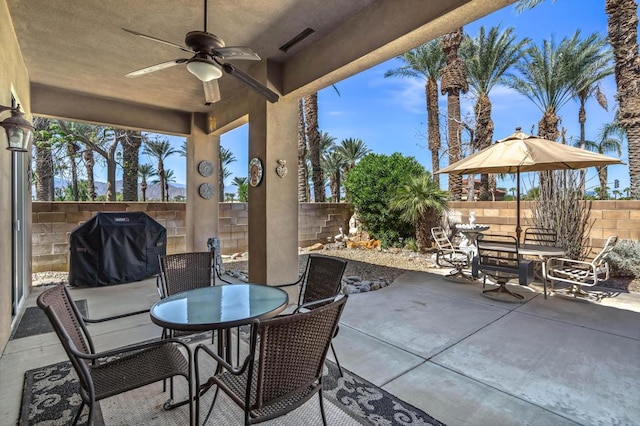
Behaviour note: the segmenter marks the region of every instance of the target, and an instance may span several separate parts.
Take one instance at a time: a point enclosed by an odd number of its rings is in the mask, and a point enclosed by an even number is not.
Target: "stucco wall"
[[[10,334],[11,325],[12,250],[12,194],[11,190],[12,154],[5,149],[7,143],[4,129],[0,129],[0,230],[0,284],[0,337],[0,348],[4,347]],[[29,79],[25,65],[13,30],[13,26],[9,15],[6,1],[1,1],[0,9],[0,105],[10,106],[12,88],[22,104],[22,110],[27,113],[27,118],[30,118],[30,102]],[[16,154],[24,157],[24,173],[28,162],[28,154]],[[2,121],[9,116],[9,112],[4,112],[0,117]],[[29,233],[29,224],[25,224],[25,231]],[[27,213],[30,206],[26,206]]]
[[[186,251],[185,203],[154,203],[136,202],[124,203],[33,202],[32,224],[33,268],[34,272],[53,270],[68,271],[69,235],[74,228],[94,216],[96,212],[107,211],[143,211],[167,228],[167,253],[177,253]],[[347,232],[349,219],[354,211],[350,205],[338,203],[302,203],[299,209],[299,245],[303,247],[319,242],[325,242],[327,238],[337,235],[341,226]],[[229,254],[248,251],[248,205],[244,203],[219,203],[219,232],[222,254]]]

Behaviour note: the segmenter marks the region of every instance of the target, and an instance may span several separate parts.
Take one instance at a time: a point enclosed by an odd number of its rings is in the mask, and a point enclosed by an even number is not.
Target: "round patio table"
[[[225,285],[205,287],[174,294],[159,301],[152,306],[150,313],[152,322],[162,327],[182,331],[205,331],[221,329],[226,329],[251,323],[255,319],[267,319],[275,316],[284,310],[288,303],[288,295],[283,289],[257,284],[231,284]]]

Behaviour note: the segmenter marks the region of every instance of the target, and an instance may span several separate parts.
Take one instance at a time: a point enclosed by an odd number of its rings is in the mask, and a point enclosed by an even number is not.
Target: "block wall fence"
[[[143,211],[167,229],[167,254],[180,253],[186,250],[186,203],[132,202],[95,203],[91,202],[32,202],[32,272],[53,271],[68,271],[69,235],[78,226],[94,216],[98,212]],[[338,235],[340,226],[348,232],[348,222],[353,213],[352,205],[344,203],[301,203],[299,209],[299,246],[304,247],[319,242],[327,242],[327,237]],[[219,203],[219,236],[223,255],[248,251],[248,203]]]
[[[68,271],[69,237],[72,230],[99,212],[118,211],[143,211],[167,228],[167,253],[180,253],[186,251],[185,203],[135,202],[97,203],[55,202],[32,202],[32,252],[33,272],[53,270]],[[621,239],[631,239],[640,240],[640,201],[610,201],[593,201],[590,217],[595,220],[590,237],[590,245],[596,249],[601,248],[609,235],[616,235]],[[304,247],[320,242],[327,242],[327,237],[338,235],[340,226],[347,233],[349,219],[353,213],[353,207],[346,203],[301,203],[299,209],[299,246]],[[515,235],[516,217],[516,202],[450,202],[450,207],[459,214],[461,220],[466,223],[470,211],[475,211],[476,223],[490,224],[490,232]],[[219,235],[223,254],[248,251],[248,205],[244,203],[219,203]],[[521,202],[523,229],[530,224],[531,213],[530,202]]]

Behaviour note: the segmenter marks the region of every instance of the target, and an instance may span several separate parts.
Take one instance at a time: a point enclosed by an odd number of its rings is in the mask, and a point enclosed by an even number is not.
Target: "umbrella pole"
[[[520,216],[520,170],[518,166],[517,171],[517,192],[516,207],[517,223],[516,230],[517,240],[519,243],[521,235]]]

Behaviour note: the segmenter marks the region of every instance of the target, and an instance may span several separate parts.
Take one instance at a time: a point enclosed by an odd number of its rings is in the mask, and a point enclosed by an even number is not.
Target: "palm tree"
[[[513,28],[509,27],[502,31],[497,27],[493,27],[487,32],[484,27],[481,27],[477,36],[473,38],[467,35],[464,38],[460,48],[460,54],[464,59],[468,81],[477,98],[475,106],[475,124],[473,147],[480,150],[490,146],[493,139],[494,124],[491,118],[492,106],[489,97],[490,92],[502,79],[507,70],[520,60],[524,54],[524,49],[531,39],[525,38],[517,42]],[[482,174],[479,195],[479,200],[489,200],[489,174]]]
[[[304,110],[304,102],[302,98],[298,101],[298,183],[298,202],[309,202],[309,191],[307,159],[308,154],[305,129]]]
[[[142,201],[146,201],[146,191],[148,186],[147,181],[150,177],[156,175],[157,173],[152,164],[146,163],[138,166],[138,172],[139,176],[141,179],[141,185]]]
[[[304,107],[306,127],[305,130],[312,172],[312,177],[315,202],[325,202],[325,197],[324,180],[320,163],[321,153],[320,142],[321,144],[321,137],[318,124],[318,115],[317,92],[304,97]]]
[[[605,125],[600,129],[597,142],[595,141],[585,140],[585,148],[592,151],[602,154],[614,153],[621,157],[621,148],[625,134],[623,129],[618,121],[614,120],[614,121]],[[608,198],[607,183],[608,175],[607,170],[607,166],[596,167],[600,183],[599,195],[602,200]]]
[[[87,177],[87,187],[89,197],[91,201],[95,201],[97,197],[96,188],[95,190],[94,170],[95,164],[94,151],[87,147],[82,154],[82,157],[85,165]]]
[[[415,78],[425,80],[425,89],[427,116],[428,146],[431,153],[432,165],[433,174],[439,170],[439,153],[441,145],[437,82],[445,65],[445,57],[439,40],[433,40],[403,54],[397,57],[406,64],[399,68],[386,71],[384,75],[386,77],[396,76],[406,78]],[[434,175],[435,182],[439,184],[439,175]]]
[[[33,133],[33,144],[35,151],[35,175],[36,201],[53,201],[54,197],[54,169],[52,153],[52,145],[54,142],[54,137],[51,131],[52,120],[40,117],[33,117],[33,125],[35,129]]]
[[[586,39],[582,41],[575,46],[575,50],[571,56],[571,60],[574,64],[571,68],[576,74],[572,76],[573,84],[572,86],[573,96],[579,100],[580,107],[579,108],[580,142],[579,147],[584,149],[586,144],[585,137],[586,110],[585,106],[587,101],[590,97],[594,96],[600,106],[606,110],[608,109],[607,100],[604,94],[600,89],[599,82],[605,78],[613,74],[614,70],[611,51],[607,47],[607,40],[594,33]],[[581,190],[584,195],[585,188],[585,171],[581,170],[580,174]]]
[[[232,172],[228,169],[228,165],[236,161],[238,161],[232,151],[220,145],[219,160],[219,201],[222,202],[224,201],[224,195],[225,179],[231,176]]]
[[[139,150],[143,140],[142,135],[140,131],[117,129],[116,132],[116,138],[122,146],[122,150],[123,190],[122,188],[123,201],[138,201],[138,178],[139,156]]]
[[[66,122],[61,120],[56,120],[57,130],[63,139],[71,139],[84,145],[85,149],[91,149],[99,155],[104,158],[107,166],[107,201],[116,201],[116,154],[118,145],[118,141],[115,137],[115,133],[111,128],[83,123]]]
[[[324,154],[321,162],[325,176],[328,176],[332,202],[340,202],[341,177],[341,173],[345,160],[341,153],[337,148]]]
[[[165,172],[164,180],[165,184],[166,201],[168,202],[170,200],[169,189],[170,183],[175,183],[176,181],[175,174],[174,176],[174,171],[170,169],[166,169]]]
[[[146,140],[143,149],[143,153],[157,160],[157,169],[158,183],[160,184],[161,200],[165,201],[165,176],[164,161],[170,156],[178,152],[170,144],[168,140],[164,139],[157,139],[155,140]]]
[[[448,121],[447,126],[448,130],[449,164],[457,162],[461,157],[461,124],[460,101],[460,93],[467,93],[468,87],[465,65],[458,52],[463,36],[463,29],[460,27],[453,31],[444,35],[441,39],[442,49],[445,55],[446,64],[441,73],[441,94],[447,94],[448,112]],[[449,175],[449,195],[452,200],[460,200],[462,193],[462,175]]]
[[[180,156],[185,157],[187,156],[187,144],[186,140],[183,140],[182,144],[181,142],[181,146],[177,151]]]
[[[437,225],[442,214],[448,209],[447,202],[448,191],[440,190],[438,185],[433,179],[431,173],[427,172],[424,175],[413,177],[409,183],[399,187],[393,198],[391,199],[389,207],[393,210],[402,211],[400,218],[405,221],[415,224],[416,232],[416,239],[419,250],[424,252],[432,245],[430,229]]]
[[[638,71],[640,56],[638,45],[638,6],[635,0],[605,0],[605,8],[608,18],[608,39],[613,49],[613,54],[615,61],[615,76],[617,87],[617,96],[619,103],[620,125],[625,129],[628,144],[631,199],[640,199],[640,91],[637,87]],[[519,0],[516,10],[521,11],[539,5],[544,0]]]
[[[618,91],[617,96],[619,104],[619,119],[620,125],[625,131],[627,139],[631,195],[631,199],[640,200],[640,91],[638,87],[638,78],[640,67],[640,60],[638,42],[638,7],[635,0],[605,0],[605,9],[608,15],[608,29],[609,41],[612,47],[615,60],[615,77]]]
[[[543,40],[542,47],[535,45],[528,48],[524,57],[515,66],[521,75],[508,74],[505,82],[512,88],[529,99],[539,108],[543,115],[538,124],[538,136],[550,140],[556,140],[559,136],[558,124],[560,119],[557,114],[560,108],[571,100],[573,83],[571,79],[572,73],[569,69],[570,61],[567,57],[574,51],[574,47],[580,38],[578,30],[571,39],[565,38],[558,46],[553,37],[549,40]]]

